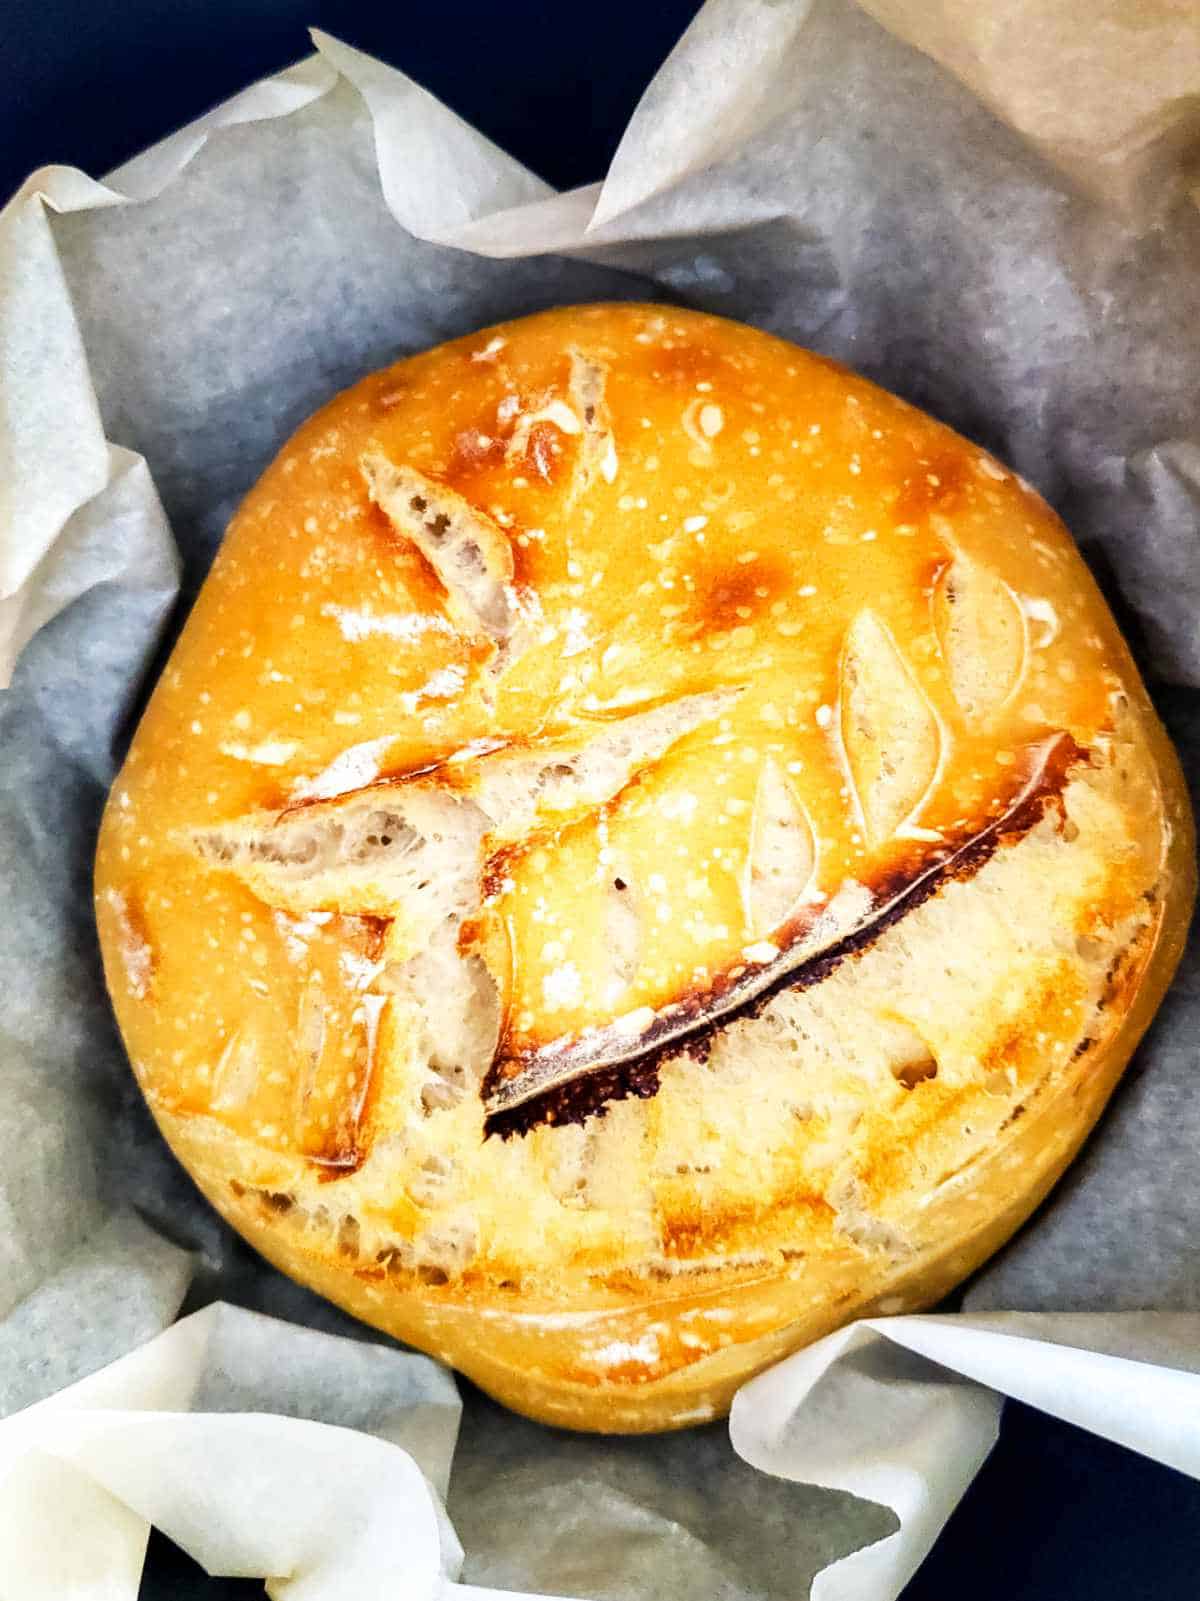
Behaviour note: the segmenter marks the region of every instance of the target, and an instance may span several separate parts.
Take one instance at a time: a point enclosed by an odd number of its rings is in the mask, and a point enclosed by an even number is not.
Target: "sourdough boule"
[[[106,810],[97,859],[97,915],[113,1004],[142,1090],[170,1146],[213,1204],[266,1258],[361,1318],[451,1363],[513,1408],[567,1427],[636,1432],[719,1416],[747,1376],[857,1315],[930,1306],[1000,1245],[1047,1192],[1092,1125],[1170,978],[1194,891],[1191,825],[1177,764],[1107,607],[1059,520],[1027,485],[978,447],[847,370],[749,327],[672,308],[622,304],[555,310],[457,340],[361,380],[301,427],[243,502],[143,718]]]

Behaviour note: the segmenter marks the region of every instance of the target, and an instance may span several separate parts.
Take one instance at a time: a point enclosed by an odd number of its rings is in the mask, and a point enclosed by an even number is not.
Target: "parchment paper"
[[[236,502],[301,417],[367,368],[499,318],[570,300],[649,295],[739,316],[851,362],[1005,456],[1059,506],[1117,608],[1193,775],[1200,771],[1200,221],[1188,189],[1200,22],[1191,4],[1014,7],[870,0],[894,35],[848,1],[711,0],[645,96],[604,185],[557,197],[401,75],[333,41],[99,183],[63,168],[37,174],[0,218],[0,679],[0,975],[0,1412],[0,1528],[24,1540],[22,1571],[0,1537],[0,1596],[133,1596],[148,1520],[215,1569],[269,1574],[288,1601],[491,1586],[591,1597],[791,1597],[896,1596],[992,1444],[1001,1393],[1012,1393],[1190,1472],[1200,1474],[1198,1187],[1200,964],[1196,946],[1103,1126],[1049,1206],[969,1292],[970,1317],[896,1319],[841,1332],[746,1387],[730,1424],[657,1440],[594,1440],[537,1428],[470,1394],[448,1488],[450,1381],[262,1266],[202,1204],[153,1131],[126,1065],[105,1002],[90,913],[90,860],[102,798],[164,631],[179,625],[177,547],[186,607]],[[220,1300],[272,1313],[308,1330],[210,1308],[160,1335],[180,1311]],[[63,1503],[78,1520],[77,1566],[43,1515]],[[466,1559],[440,1521],[438,1491],[446,1494]]]

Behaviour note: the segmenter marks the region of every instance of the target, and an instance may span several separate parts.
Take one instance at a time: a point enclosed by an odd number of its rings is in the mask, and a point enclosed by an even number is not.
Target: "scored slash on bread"
[[[938,721],[888,630],[872,610],[864,609],[855,616],[846,638],[841,667],[841,740],[867,837],[874,845],[891,838],[914,821],[923,800],[936,782],[945,742]]]
[[[1016,693],[1028,661],[1028,629],[1020,604],[1010,587],[985,567],[957,553],[939,575],[934,595],[934,622],[955,698],[967,716],[984,720],[996,712]]]
[[[450,616],[466,633],[482,633],[497,649],[499,662],[506,660],[515,643],[520,614],[515,587],[512,547],[500,526],[483,511],[446,486],[431,479],[410,465],[396,465],[378,453],[363,456],[360,465],[372,499],[400,534],[411,541],[430,564],[445,589]]]
[[[763,764],[756,791],[750,848],[744,872],[743,893],[747,924],[755,937],[766,937],[785,924],[795,912],[806,892],[812,888],[817,865],[817,852],[811,820],[776,759],[769,755]]]
[[[572,502],[599,477],[610,484],[616,480],[618,461],[606,397],[607,370],[604,364],[585,352],[573,348],[570,353],[569,394],[582,426],[582,445],[571,497]]]
[[[697,1037],[703,1042],[724,1022],[747,1013],[782,988],[797,990],[822,979],[840,959],[858,950],[948,882],[972,876],[1002,843],[1020,838],[1038,822],[1048,806],[1060,799],[1073,766],[1088,758],[1066,733],[1059,733],[1025,752],[1021,787],[995,819],[965,831],[953,846],[940,848],[889,893],[874,894],[863,885],[849,880],[827,904],[803,908],[793,903],[791,923],[775,927],[775,942],[766,942],[762,953],[712,982],[704,992],[690,994],[659,1009],[629,1015],[570,1040],[559,1040],[521,1057],[496,1059],[483,1085],[490,1132],[517,1133],[533,1124],[520,1116],[521,1109],[588,1074],[601,1074],[684,1046]],[[606,1098],[621,1091],[607,1086]]]

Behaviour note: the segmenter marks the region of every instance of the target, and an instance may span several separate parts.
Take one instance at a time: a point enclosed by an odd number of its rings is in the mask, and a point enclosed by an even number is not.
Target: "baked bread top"
[[[1109,1043],[1167,979],[1189,901],[1189,823],[1176,765],[1108,611],[1061,524],[1031,489],[982,450],[840,366],[741,325],[666,307],[604,304],[549,312],[461,339],[364,379],[300,428],[243,503],[146,713],[106,812],[97,862],[98,920],[112,996],[140,1085],[172,1144],[209,1196],[273,1258],[385,1326],[432,1343],[392,1302],[527,1317],[609,1314],[784,1277],[820,1298],[837,1274],[896,1277],[935,1237],[944,1186],[1003,1148],[1034,1099]],[[574,1344],[562,1383],[634,1389],[714,1356],[727,1328],[664,1323],[652,1337]],[[736,1340],[756,1340],[780,1322],[762,1296]],[[980,1206],[995,1214],[1022,1176],[1010,1174]]]

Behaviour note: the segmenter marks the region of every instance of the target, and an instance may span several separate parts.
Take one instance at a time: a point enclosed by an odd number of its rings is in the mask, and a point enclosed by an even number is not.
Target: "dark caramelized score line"
[[[546,1049],[523,1058],[498,1054],[480,1089],[485,1109],[484,1137],[524,1135],[537,1127],[576,1124],[603,1113],[610,1102],[631,1097],[646,1099],[658,1092],[661,1065],[667,1057],[683,1054],[707,1060],[716,1030],[758,1015],[779,992],[808,990],[828,977],[841,963],[870,947],[883,933],[949,883],[971,879],[1002,845],[1025,836],[1040,822],[1051,804],[1060,806],[1071,770],[1089,757],[1065,731],[1034,748],[1025,785],[1001,815],[925,858],[916,873],[904,869],[875,887],[879,910],[862,924],[814,955],[789,964],[786,952],[769,968],[732,982],[727,975],[703,995],[690,996],[667,1016],[659,1016],[622,1056],[617,1048],[594,1060],[562,1065],[565,1076],[541,1089],[523,1080],[538,1067],[553,1072],[553,1055]]]

